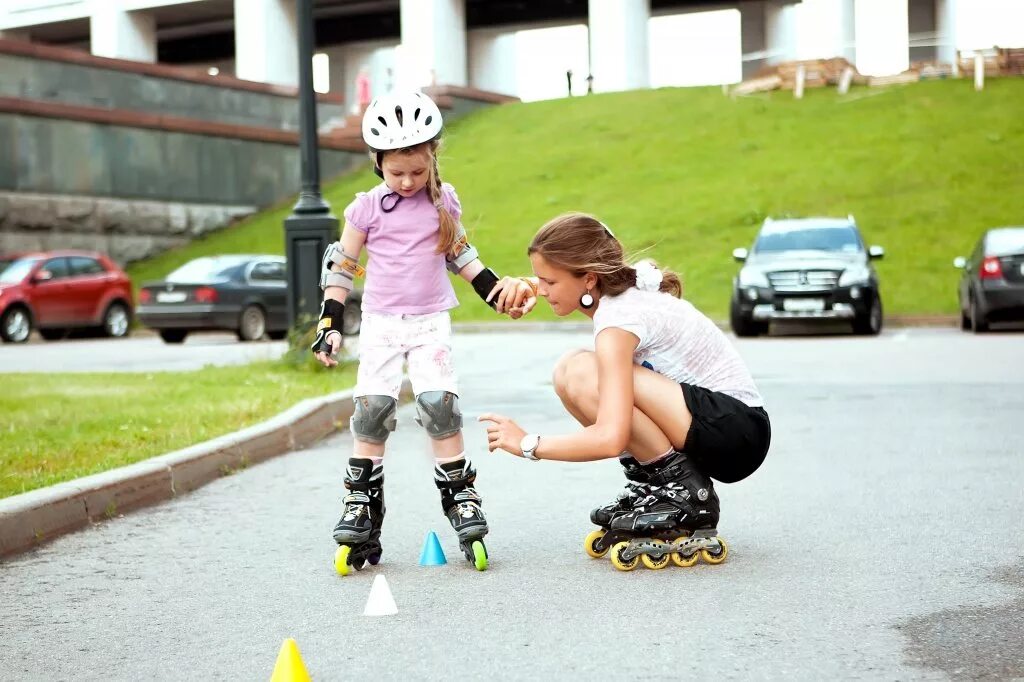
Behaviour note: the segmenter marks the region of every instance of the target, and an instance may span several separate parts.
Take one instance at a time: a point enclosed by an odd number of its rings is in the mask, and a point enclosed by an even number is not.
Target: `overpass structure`
[[[377,91],[400,83],[417,86],[433,83],[471,87],[515,95],[515,32],[526,29],[582,24],[587,27],[590,72],[595,92],[643,88],[650,85],[648,23],[654,16],[725,9],[737,10],[740,18],[744,76],[765,64],[799,58],[843,56],[858,64],[862,47],[896,56],[897,68],[913,59],[930,58],[953,62],[959,13],[970,11],[971,2],[956,0],[315,0],[317,49],[330,59],[330,91],[352,98],[355,75],[366,68]],[[191,64],[252,81],[286,85],[297,83],[297,37],[294,0],[7,0],[0,9],[0,37],[88,49],[95,55],[148,62]]]

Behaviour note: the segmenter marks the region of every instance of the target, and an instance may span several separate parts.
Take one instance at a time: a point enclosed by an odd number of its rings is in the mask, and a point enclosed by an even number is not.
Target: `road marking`
[[[897,342],[905,342],[909,337],[909,330],[904,330],[899,332],[893,336],[893,340]]]

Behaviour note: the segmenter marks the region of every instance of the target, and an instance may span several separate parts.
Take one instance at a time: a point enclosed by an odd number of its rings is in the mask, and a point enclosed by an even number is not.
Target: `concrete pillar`
[[[935,0],[935,12],[937,37],[936,57],[940,62],[954,64],[954,73],[957,73],[958,45],[959,33],[957,29],[959,22],[959,0]]]
[[[767,62],[771,64],[797,59],[797,40],[798,36],[796,7],[787,3],[765,0],[763,4],[765,39],[765,50],[767,54]]]
[[[400,0],[402,44],[398,47],[396,86],[404,89],[417,88],[433,84],[466,86],[468,82],[465,0]]]
[[[156,25],[155,16],[141,11],[124,11],[117,4],[107,1],[94,2],[91,6],[90,25],[90,46],[92,54],[99,56],[154,63],[157,57]]]
[[[590,58],[595,93],[645,88],[649,87],[649,71],[648,22],[650,18],[650,0],[588,0],[588,17],[590,36]]]
[[[470,32],[468,41],[469,53],[469,83],[472,87],[493,92],[512,95],[517,94],[517,71],[516,36],[515,32],[499,29],[481,29]],[[582,74],[580,78],[585,78],[587,74]]]
[[[903,72],[909,67],[909,39],[908,0],[857,0],[856,14],[857,58],[857,67],[860,72],[869,75],[890,75]]]
[[[292,0],[234,0],[235,74],[239,79],[292,86],[298,85],[298,38],[296,18],[296,3]]]

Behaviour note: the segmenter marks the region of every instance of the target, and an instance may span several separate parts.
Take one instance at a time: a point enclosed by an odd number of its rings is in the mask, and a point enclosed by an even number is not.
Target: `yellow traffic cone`
[[[294,639],[288,638],[282,644],[271,678],[271,682],[312,682],[302,660],[298,647]]]

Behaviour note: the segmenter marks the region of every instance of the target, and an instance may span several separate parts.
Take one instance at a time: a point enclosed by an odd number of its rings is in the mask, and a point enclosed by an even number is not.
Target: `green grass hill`
[[[799,102],[787,91],[730,100],[718,88],[662,89],[493,107],[457,121],[448,132],[442,155],[442,177],[456,186],[464,208],[464,222],[485,262],[501,274],[529,274],[525,246],[541,224],[563,211],[580,210],[596,214],[612,228],[631,252],[641,252],[683,275],[686,296],[713,318],[726,318],[731,281],[738,267],[731,259],[731,248],[749,245],[765,216],[854,215],[868,243],[886,247],[886,258],[878,264],[887,314],[953,313],[956,309],[956,271],[950,264],[955,255],[965,255],[986,227],[1024,222],[1024,79],[989,79],[984,92],[975,93],[969,80],[935,81],[885,89],[859,88],[843,98],[832,89],[812,90]],[[199,255],[234,252],[283,253],[283,223],[293,199],[219,232],[129,268],[136,283],[161,277],[180,264]],[[324,194],[339,217],[355,192],[369,188],[377,181],[368,168],[325,183]],[[460,281],[457,320],[494,319],[492,315]],[[549,308],[541,303],[537,318],[552,318]]]

